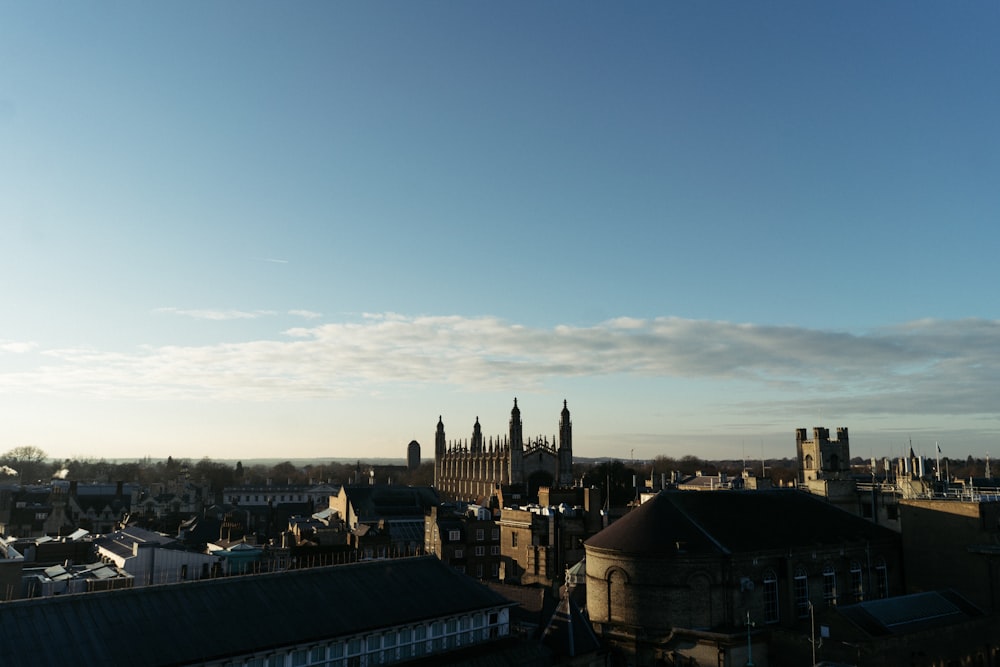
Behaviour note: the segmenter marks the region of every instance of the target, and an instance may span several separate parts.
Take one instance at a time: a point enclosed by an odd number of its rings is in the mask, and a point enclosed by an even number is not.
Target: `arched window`
[[[886,563],[883,557],[879,557],[876,562],[876,596],[879,598],[887,598],[889,595],[889,589],[887,567]]]
[[[853,560],[850,565],[850,581],[852,598],[854,602],[860,602],[864,600],[864,591],[863,570],[859,561]]]
[[[824,568],[823,573],[823,582],[824,600],[828,606],[835,606],[837,602],[836,573],[832,564],[827,563]]]
[[[808,574],[804,567],[798,566],[795,571],[793,583],[797,612],[799,618],[809,618],[809,603]]]
[[[608,572],[607,579],[608,594],[607,599],[607,618],[609,622],[624,622],[623,610],[625,603],[625,589],[627,582],[627,576],[621,569],[613,569]]]
[[[813,457],[807,454],[804,458],[804,469],[813,469]]]
[[[777,623],[779,620],[779,609],[778,582],[776,574],[773,570],[768,570],[764,573],[763,580],[764,608],[765,623]]]

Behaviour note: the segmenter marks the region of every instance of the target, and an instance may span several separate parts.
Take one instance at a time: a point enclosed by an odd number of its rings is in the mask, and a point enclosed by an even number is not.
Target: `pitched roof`
[[[601,648],[601,642],[597,637],[589,621],[569,594],[564,594],[542,633],[542,642],[557,655],[574,657],[598,652]]]
[[[736,552],[777,550],[839,544],[854,541],[897,540],[897,536],[890,530],[848,513],[808,493],[791,490],[733,491],[717,492],[663,491],[586,541],[586,547],[649,556],[671,556],[680,552],[729,554]]]
[[[0,603],[0,639],[6,664],[144,665],[151,667],[197,663],[255,651],[349,635],[459,613],[512,604],[506,599],[431,556],[369,562],[111,591]]]

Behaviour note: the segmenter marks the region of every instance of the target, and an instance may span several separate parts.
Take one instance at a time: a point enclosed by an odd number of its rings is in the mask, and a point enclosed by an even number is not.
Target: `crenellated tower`
[[[803,428],[796,429],[796,446],[800,472],[799,481],[804,483],[816,479],[846,479],[850,473],[849,433],[846,427],[836,428],[837,440],[831,440],[829,428],[814,427],[812,440],[807,438],[807,430]]]

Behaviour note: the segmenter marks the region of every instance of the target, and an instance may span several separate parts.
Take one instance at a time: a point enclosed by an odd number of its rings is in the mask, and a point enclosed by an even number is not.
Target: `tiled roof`
[[[4,664],[140,665],[151,667],[197,663],[250,652],[315,641],[455,614],[510,604],[507,600],[432,556],[378,561],[113,591],[0,603],[0,646],[4,646]]]
[[[735,491],[715,492],[663,491],[586,541],[588,547],[634,554],[666,556],[680,552],[729,554],[734,552],[761,551],[841,544],[854,541],[897,540],[897,536],[890,530],[853,515],[807,493],[791,490]]]

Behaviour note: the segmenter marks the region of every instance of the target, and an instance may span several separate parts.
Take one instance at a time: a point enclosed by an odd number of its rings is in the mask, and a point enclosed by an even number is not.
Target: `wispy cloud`
[[[301,317],[305,319],[316,319],[322,317],[322,313],[306,310],[290,310],[287,314],[294,316]]]
[[[275,311],[261,310],[246,311],[231,309],[183,309],[171,307],[158,308],[155,312],[171,314],[198,319],[212,320],[215,321],[236,320],[255,319],[262,317],[275,315]]]
[[[421,385],[434,383],[479,390],[541,388],[554,379],[620,375],[748,383],[759,389],[760,401],[729,407],[749,411],[814,411],[813,405],[850,414],[993,414],[1000,389],[1000,322],[981,320],[911,322],[861,334],[808,329],[667,318],[647,319],[621,318],[590,326],[528,327],[490,317],[432,316],[414,317],[395,314],[369,314],[357,320],[290,329],[270,340],[191,346],[152,347],[129,353],[81,349],[42,350],[46,362],[29,372],[0,374],[0,391],[71,392],[106,397],[274,400],[375,393],[389,384]]]
[[[0,352],[15,354],[25,354],[34,350],[38,347],[37,343],[25,341],[16,341],[0,339]]]

